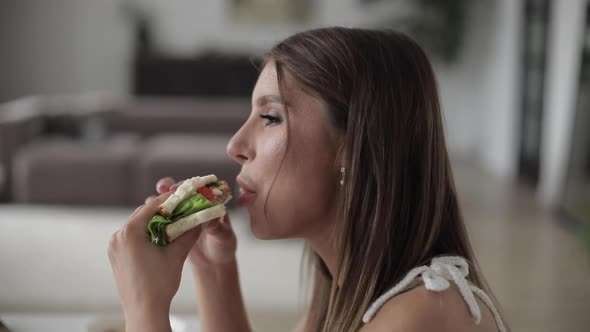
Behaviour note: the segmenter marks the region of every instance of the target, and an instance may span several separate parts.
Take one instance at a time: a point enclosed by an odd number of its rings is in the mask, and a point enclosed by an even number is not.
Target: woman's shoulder
[[[470,313],[469,309],[458,288],[454,285],[441,292],[429,291],[422,285],[390,299],[383,305],[372,319],[360,331],[365,332],[378,332],[385,331],[389,332],[404,331],[411,332],[434,331],[443,331],[492,332],[498,331],[494,318],[490,310],[482,301],[478,299],[478,304],[481,309],[482,317],[480,324],[476,325]]]

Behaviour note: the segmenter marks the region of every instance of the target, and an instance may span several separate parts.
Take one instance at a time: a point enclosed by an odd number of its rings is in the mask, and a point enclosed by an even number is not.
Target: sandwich
[[[201,177],[194,177],[183,182],[172,195],[169,196],[166,201],[159,206],[159,212],[148,223],[147,228],[152,242],[157,245],[164,246],[173,241],[187,231],[205,222],[218,218],[224,217],[226,213],[226,209],[225,204],[232,198],[230,188],[226,181],[220,180],[214,175],[209,175]]]

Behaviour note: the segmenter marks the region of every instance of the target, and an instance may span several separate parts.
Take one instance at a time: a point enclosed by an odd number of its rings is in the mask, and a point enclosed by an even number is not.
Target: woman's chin
[[[258,239],[263,240],[275,240],[288,238],[282,234],[268,225],[267,220],[258,220],[254,218],[250,218],[250,226],[252,234]]]
[[[261,240],[272,240],[277,238],[273,236],[271,232],[269,232],[268,227],[263,227],[254,221],[254,219],[250,219],[250,226],[252,234],[258,239]]]

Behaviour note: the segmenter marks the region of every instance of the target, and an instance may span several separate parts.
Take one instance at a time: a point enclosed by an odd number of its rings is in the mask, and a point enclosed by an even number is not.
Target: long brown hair
[[[310,258],[313,285],[306,329],[313,331],[357,331],[362,325],[362,315],[371,302],[403,278],[409,270],[441,255],[459,255],[469,260],[471,267],[469,281],[489,292],[478,268],[461,215],[444,136],[442,119],[435,77],[431,65],[422,49],[410,38],[396,31],[340,28],[324,28],[299,33],[276,45],[266,56],[266,61],[275,61],[280,84],[286,71],[307,91],[319,97],[326,103],[334,127],[345,134],[340,155],[346,178],[338,196],[339,212],[336,236],[339,253],[337,275],[331,275],[322,259],[312,251]]]

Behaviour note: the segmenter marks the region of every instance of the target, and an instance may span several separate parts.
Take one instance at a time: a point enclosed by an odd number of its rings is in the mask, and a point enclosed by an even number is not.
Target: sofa
[[[226,156],[225,147],[232,135],[246,119],[249,113],[249,100],[244,98],[137,98],[118,100],[86,96],[58,97],[43,97],[30,98],[0,105],[0,162],[4,180],[0,184],[0,199],[5,202],[36,204],[89,205],[139,205],[146,197],[155,193],[155,183],[160,177],[171,176],[180,179],[214,172],[219,178],[226,179],[235,188],[235,178],[239,171],[239,165]]]

